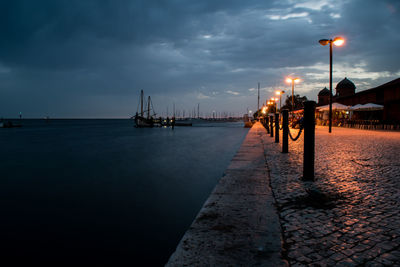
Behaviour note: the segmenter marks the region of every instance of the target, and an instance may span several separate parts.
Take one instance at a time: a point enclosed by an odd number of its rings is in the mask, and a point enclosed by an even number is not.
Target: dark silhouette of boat
[[[153,117],[155,114],[154,112],[153,116],[150,114],[151,110],[155,110],[151,109],[152,105],[151,99],[149,95],[148,97],[147,106],[147,110],[144,110],[144,94],[143,90],[141,90],[140,101],[140,113],[136,112],[134,119],[135,123],[135,127],[141,128],[146,127],[154,127],[155,121]]]

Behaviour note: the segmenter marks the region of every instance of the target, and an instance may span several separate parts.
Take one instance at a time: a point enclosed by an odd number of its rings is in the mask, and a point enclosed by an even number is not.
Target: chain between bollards
[[[316,101],[305,101],[304,104],[304,150],[303,171],[303,175],[302,179],[306,181],[314,181],[314,171],[315,149],[315,113]]]
[[[275,143],[279,143],[279,113],[275,113]]]

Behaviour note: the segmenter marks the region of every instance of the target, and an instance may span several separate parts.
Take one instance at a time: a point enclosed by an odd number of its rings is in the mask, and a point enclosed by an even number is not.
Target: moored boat
[[[135,117],[134,115],[135,127],[141,128],[146,127],[154,127],[154,119],[152,115],[150,115],[151,107],[152,105],[150,95],[148,98],[147,105],[147,109],[148,110],[144,111],[144,99],[143,101],[144,95],[143,90],[141,90],[140,101],[140,115],[137,111],[136,113]]]

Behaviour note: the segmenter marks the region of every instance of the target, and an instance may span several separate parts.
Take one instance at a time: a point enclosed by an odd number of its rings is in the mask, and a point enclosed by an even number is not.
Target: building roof
[[[355,95],[360,95],[367,94],[372,92],[376,92],[377,91],[382,90],[382,88],[386,88],[400,86],[400,78],[397,78],[397,79],[390,81],[386,83],[373,88],[361,91],[356,93]]]
[[[348,79],[347,78],[346,76],[344,79],[337,84],[336,88],[337,90],[344,89],[350,88],[355,90],[356,88],[356,87],[353,82]]]
[[[400,78],[396,78],[398,79],[395,79],[386,83],[381,85],[374,88],[371,89],[376,89],[385,87],[394,86],[399,86],[400,84]],[[369,90],[371,90],[370,88]]]
[[[318,94],[318,96],[329,96],[330,92],[326,87],[325,88],[321,90]]]
[[[400,86],[400,78],[398,78],[381,85],[380,85],[376,87],[358,92],[353,95],[347,96],[335,97],[336,101],[343,101],[348,99],[360,97],[364,95],[373,94],[378,94],[378,92],[383,92],[383,90],[391,88],[399,88]],[[374,102],[377,104],[383,104],[384,100],[382,99],[378,100],[378,99]]]

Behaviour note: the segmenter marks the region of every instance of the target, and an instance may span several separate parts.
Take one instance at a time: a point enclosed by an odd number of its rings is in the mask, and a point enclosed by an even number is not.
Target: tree
[[[297,94],[298,95],[294,95],[294,110],[300,109],[304,108],[303,102],[308,100],[306,96],[301,96]],[[292,96],[290,95],[289,97],[289,94],[286,98],[284,105],[283,104],[282,109],[287,109],[291,111],[292,109],[293,111],[292,104]]]

